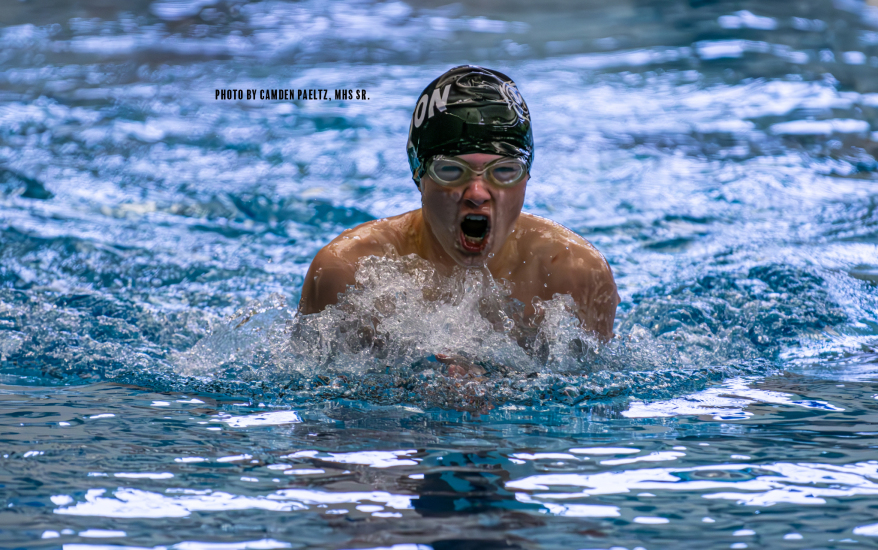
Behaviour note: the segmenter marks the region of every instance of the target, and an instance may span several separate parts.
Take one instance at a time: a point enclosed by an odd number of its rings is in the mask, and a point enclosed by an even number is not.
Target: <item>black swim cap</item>
[[[410,126],[407,153],[414,181],[418,186],[425,170],[425,163],[436,155],[454,156],[471,153],[484,153],[523,158],[529,171],[533,161],[533,141],[529,111],[514,83],[509,77],[496,71],[473,65],[463,65],[451,69],[429,84],[422,93],[415,108]]]

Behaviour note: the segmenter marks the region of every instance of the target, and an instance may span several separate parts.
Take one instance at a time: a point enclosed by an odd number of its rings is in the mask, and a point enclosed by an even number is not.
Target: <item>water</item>
[[[878,535],[878,188],[875,180],[878,121],[878,8],[862,2],[647,2],[521,4],[394,2],[83,1],[70,8],[36,0],[0,6],[0,540],[5,547],[87,549],[390,548],[843,548],[875,546]],[[420,198],[407,173],[404,144],[413,102],[427,81],[462,61],[482,63],[515,77],[533,115],[537,149],[524,210],[559,221],[590,240],[607,256],[622,295],[613,343],[603,347],[580,332],[563,296],[540,305],[542,325],[526,324],[500,281],[464,272],[442,279],[412,257],[368,262],[357,276],[362,284],[335,308],[302,319],[295,313],[304,274],[316,251],[347,226],[417,208]],[[368,101],[221,101],[216,89],[367,89]],[[448,379],[435,356],[440,353],[464,355],[487,370],[480,378]]]

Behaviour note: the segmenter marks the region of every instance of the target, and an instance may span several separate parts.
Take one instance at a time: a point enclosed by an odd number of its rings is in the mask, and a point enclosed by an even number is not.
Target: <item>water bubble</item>
[[[506,281],[493,279],[487,270],[461,269],[443,277],[426,261],[414,255],[402,257],[372,257],[362,260],[353,285],[336,304],[312,315],[299,315],[278,296],[248,305],[176,361],[178,371],[210,385],[233,380],[249,391],[258,391],[259,399],[318,401],[338,398],[366,400],[375,403],[413,402],[423,406],[452,407],[483,412],[504,402],[531,404],[547,401],[575,404],[618,396],[663,397],[684,386],[690,389],[748,367],[702,367],[690,364],[688,356],[637,324],[623,336],[605,345],[581,327],[575,302],[570,295],[555,295],[551,300],[533,299],[533,315],[514,297]]]

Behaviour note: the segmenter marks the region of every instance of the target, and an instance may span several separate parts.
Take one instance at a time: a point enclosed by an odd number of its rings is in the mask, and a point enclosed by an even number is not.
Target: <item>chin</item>
[[[481,251],[477,252],[462,250],[459,244],[453,248],[453,254],[450,254],[461,267],[470,268],[484,267],[488,262],[491,249],[490,243],[485,243],[487,244]]]

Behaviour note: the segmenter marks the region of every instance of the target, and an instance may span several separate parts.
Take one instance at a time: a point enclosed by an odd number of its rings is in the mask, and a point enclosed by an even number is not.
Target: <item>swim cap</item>
[[[436,155],[454,156],[471,153],[484,153],[523,158],[529,171],[533,161],[533,141],[529,111],[520,93],[511,79],[502,73],[474,65],[463,65],[451,69],[429,84],[422,93],[416,105],[410,126],[407,152],[413,179],[418,186],[425,171],[425,163]]]

